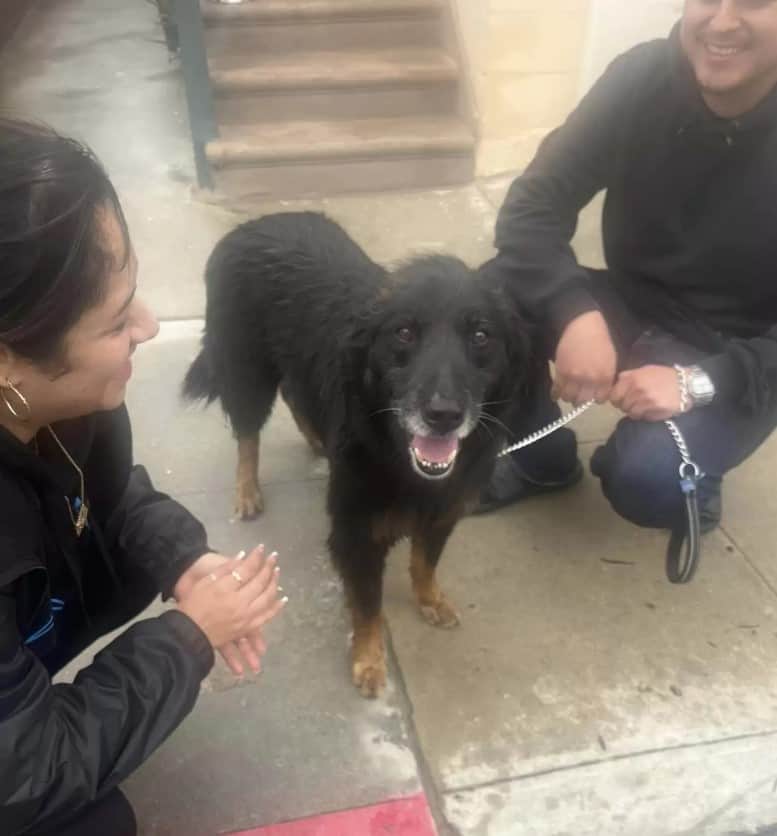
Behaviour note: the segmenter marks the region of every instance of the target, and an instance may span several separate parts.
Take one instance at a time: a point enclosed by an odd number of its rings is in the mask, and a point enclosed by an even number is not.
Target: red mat
[[[233,834],[233,836],[438,836],[424,793],[414,796],[374,805],[260,828]]]

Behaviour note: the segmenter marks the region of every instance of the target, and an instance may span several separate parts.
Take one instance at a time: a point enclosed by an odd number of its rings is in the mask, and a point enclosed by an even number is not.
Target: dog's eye
[[[489,342],[490,336],[484,329],[479,329],[473,333],[472,337],[472,341],[474,345],[478,347],[483,347]]]
[[[395,333],[398,340],[403,343],[408,344],[413,342],[415,338],[415,334],[409,327],[404,326],[397,329]]]

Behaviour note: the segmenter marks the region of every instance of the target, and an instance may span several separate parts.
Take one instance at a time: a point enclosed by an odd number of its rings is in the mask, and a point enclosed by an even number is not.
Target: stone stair
[[[219,137],[208,144],[207,153],[216,188],[235,199],[255,199],[405,188],[428,188],[466,182],[473,177],[475,139],[469,120],[459,64],[445,0],[249,0],[233,6],[202,0],[206,45]]]

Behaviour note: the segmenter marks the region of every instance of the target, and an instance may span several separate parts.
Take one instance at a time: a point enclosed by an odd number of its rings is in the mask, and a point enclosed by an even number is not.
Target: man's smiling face
[[[702,93],[708,105],[721,116],[733,117],[752,109],[766,96],[777,83],[777,0],[686,0],[681,25],[681,44],[692,66]]]

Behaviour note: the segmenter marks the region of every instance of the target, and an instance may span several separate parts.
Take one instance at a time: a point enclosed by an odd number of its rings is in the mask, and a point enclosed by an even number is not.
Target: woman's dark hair
[[[130,250],[127,227],[116,193],[101,164],[87,147],[44,126],[0,117],[0,342],[33,362],[46,363],[58,359],[65,335],[85,311],[100,301],[106,289],[104,280],[113,258],[106,248],[99,224],[100,212],[106,208],[113,210],[122,230],[126,259]]]

